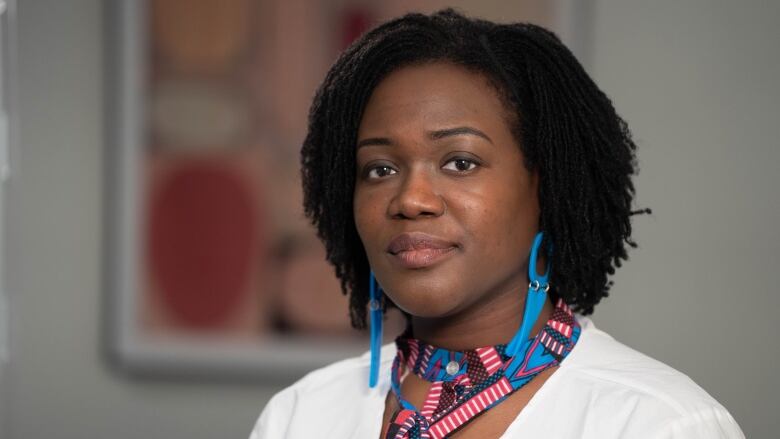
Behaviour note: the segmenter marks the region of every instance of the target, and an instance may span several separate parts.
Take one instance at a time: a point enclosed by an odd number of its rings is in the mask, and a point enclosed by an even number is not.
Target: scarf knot
[[[398,350],[392,368],[391,380],[392,388],[400,407],[393,415],[383,437],[387,439],[437,439],[447,437],[524,386],[540,373],[548,368],[559,365],[575,346],[581,330],[568,306],[559,299],[550,318],[536,336],[528,339],[513,357],[507,354],[507,345],[503,344],[462,351],[451,351],[433,346],[404,334],[395,340]],[[423,405],[419,410],[401,396],[400,386],[402,378],[407,372],[431,383]]]

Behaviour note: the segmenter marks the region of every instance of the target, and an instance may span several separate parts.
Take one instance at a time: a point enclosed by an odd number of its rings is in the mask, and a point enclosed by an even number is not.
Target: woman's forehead
[[[439,129],[443,126],[464,123],[488,123],[503,122],[505,110],[495,89],[484,76],[453,64],[441,62],[403,67],[393,72],[383,79],[374,90],[364,110],[360,125],[360,135],[375,130],[385,130],[391,127],[400,127],[432,130]]]

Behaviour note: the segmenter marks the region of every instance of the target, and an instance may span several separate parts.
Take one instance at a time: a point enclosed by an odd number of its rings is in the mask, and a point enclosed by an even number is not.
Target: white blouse
[[[680,438],[744,438],[744,434],[727,410],[685,375],[618,342],[604,332],[596,328],[588,318],[577,316],[583,331],[574,349],[525,406],[501,437],[506,438]],[[272,398],[262,412],[249,439],[379,438],[386,396],[390,388],[390,367],[395,354],[395,344],[383,346],[379,383],[374,389],[367,388],[369,361],[368,354],[338,362],[310,373]]]

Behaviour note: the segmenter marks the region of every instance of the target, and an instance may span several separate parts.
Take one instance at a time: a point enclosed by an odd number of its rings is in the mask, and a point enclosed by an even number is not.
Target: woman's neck
[[[411,325],[414,337],[424,342],[444,349],[460,351],[482,347],[508,343],[519,329],[522,319],[525,303],[525,291],[519,294],[515,289],[502,297],[498,297],[484,304],[476,304],[468,309],[450,316],[438,318],[428,318],[412,317]],[[545,303],[533,327],[530,335],[534,336],[542,329],[549,319],[553,310],[553,306],[549,298]]]

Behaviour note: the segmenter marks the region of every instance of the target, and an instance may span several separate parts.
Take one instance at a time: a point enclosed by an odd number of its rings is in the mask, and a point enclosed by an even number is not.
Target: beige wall
[[[778,116],[780,62],[776,45],[780,34],[772,20],[780,15],[778,3],[688,1],[633,2],[597,0],[589,69],[631,124],[640,147],[641,174],[637,180],[639,201],[657,212],[635,221],[637,241],[642,245],[619,275],[614,293],[597,311],[595,321],[621,340],[688,373],[728,407],[751,438],[772,437],[780,428],[775,412],[778,381],[771,367],[780,361],[772,320],[780,304],[777,293],[780,207],[775,189],[780,186],[780,153],[775,136]],[[245,437],[259,410],[278,386],[199,384],[189,382],[133,381],[109,372],[100,357],[101,253],[104,141],[102,11],[100,0],[23,0],[20,5],[20,83],[22,155],[8,202],[9,285],[12,296],[12,367],[9,382],[3,390],[7,423],[0,432],[2,438],[212,438]]]

